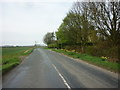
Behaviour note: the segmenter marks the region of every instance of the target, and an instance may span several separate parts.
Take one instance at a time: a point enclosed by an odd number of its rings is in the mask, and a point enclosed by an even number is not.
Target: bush
[[[49,43],[48,48],[57,48],[59,46],[56,44],[50,44]]]
[[[86,53],[92,55],[102,57],[100,56],[105,56],[110,58],[110,62],[111,61],[114,61],[112,60],[111,59],[114,59],[115,62],[118,61],[118,47],[105,48],[101,47],[103,48],[95,46],[94,46],[90,46],[86,48]]]

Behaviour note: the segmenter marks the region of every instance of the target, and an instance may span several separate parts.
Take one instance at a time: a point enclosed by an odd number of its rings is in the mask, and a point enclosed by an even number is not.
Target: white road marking
[[[71,88],[68,84],[64,78],[58,70],[54,64],[52,64],[52,65],[58,73],[61,78],[66,86],[67,86],[67,88],[71,89]]]

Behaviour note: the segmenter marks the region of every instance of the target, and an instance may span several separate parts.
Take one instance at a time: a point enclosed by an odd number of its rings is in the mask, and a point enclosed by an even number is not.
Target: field
[[[3,48],[2,49],[2,59],[0,59],[0,66],[1,64],[0,70],[2,70],[2,74],[6,73],[7,72],[13,68],[14,67],[18,65],[18,63],[19,65],[22,60],[22,58],[23,60],[25,56],[30,54],[34,48],[35,47],[5,47]]]
[[[115,72],[119,72],[120,70],[120,64],[118,63],[113,62],[109,62],[106,58],[102,57],[90,56],[92,55],[78,53],[74,51],[70,51],[61,49],[50,49],[56,52],[62,53],[71,57],[86,61],[87,62],[98,66],[109,70]]]

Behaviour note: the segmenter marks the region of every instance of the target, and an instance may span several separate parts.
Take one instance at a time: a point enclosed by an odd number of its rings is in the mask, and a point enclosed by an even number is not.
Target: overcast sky
[[[66,15],[66,14],[71,8],[73,4],[76,0],[42,0],[38,2],[37,0],[34,0],[34,2],[31,0],[27,1],[29,0],[14,1],[16,0],[4,0],[4,2],[0,2],[0,25],[2,32],[1,30],[2,38],[2,45],[34,45],[34,44],[36,40],[38,44],[43,44],[43,39],[44,35],[48,32],[52,32],[57,30],[57,29],[60,25],[61,24],[63,19]]]

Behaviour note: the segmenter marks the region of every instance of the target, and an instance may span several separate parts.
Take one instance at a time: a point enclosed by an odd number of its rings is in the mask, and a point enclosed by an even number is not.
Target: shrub
[[[92,55],[101,57],[102,56],[109,57],[109,61],[114,61],[112,60],[111,59],[113,58],[116,63],[117,60],[118,62],[118,53],[119,55],[118,51],[118,47],[105,48],[101,47],[94,46],[90,46],[86,48],[86,53]]]

